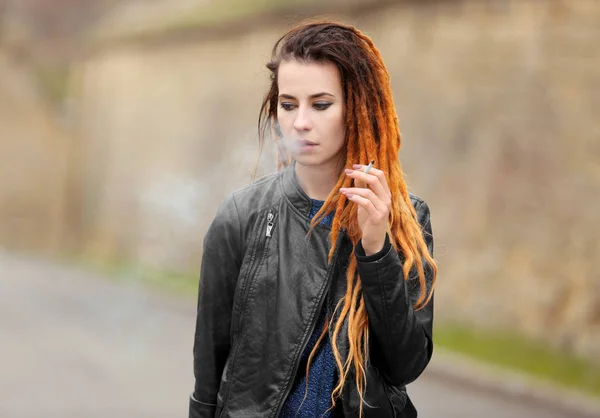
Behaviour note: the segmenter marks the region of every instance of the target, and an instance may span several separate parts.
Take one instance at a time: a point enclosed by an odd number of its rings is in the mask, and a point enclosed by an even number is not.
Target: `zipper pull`
[[[270,237],[272,236],[271,232],[275,223],[273,223],[274,215],[270,210],[267,217],[267,222],[266,237]]]

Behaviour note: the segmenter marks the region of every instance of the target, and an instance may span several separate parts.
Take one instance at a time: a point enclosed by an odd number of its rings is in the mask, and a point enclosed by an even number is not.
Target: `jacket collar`
[[[310,198],[302,189],[299,184],[295,171],[295,166],[296,162],[294,160],[286,167],[285,167],[282,173],[282,192],[295,209],[301,212],[302,215],[308,218],[312,207],[312,202]]]

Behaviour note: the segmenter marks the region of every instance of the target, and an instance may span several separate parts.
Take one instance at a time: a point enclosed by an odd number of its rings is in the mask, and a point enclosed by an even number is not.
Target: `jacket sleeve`
[[[241,229],[236,205],[233,196],[229,196],[218,208],[217,213],[204,238],[198,297],[196,325],[193,349],[193,364],[195,380],[194,392],[190,397],[189,418],[214,418],[218,392],[223,371],[230,349],[230,326],[234,293],[242,257],[241,242]]]
[[[386,244],[380,253],[366,256],[360,242],[355,250],[367,313],[369,319],[370,341],[370,359],[389,384],[401,386],[413,382],[424,370],[431,358],[433,350],[432,330],[433,318],[433,296],[425,307],[417,311],[413,307],[420,294],[417,270],[413,267],[408,281],[403,280],[402,257],[393,248],[386,236]],[[425,202],[419,201],[416,206],[417,218],[422,230],[429,252],[433,257],[433,240],[429,208]],[[424,265],[427,293],[431,290],[433,271],[429,265]]]

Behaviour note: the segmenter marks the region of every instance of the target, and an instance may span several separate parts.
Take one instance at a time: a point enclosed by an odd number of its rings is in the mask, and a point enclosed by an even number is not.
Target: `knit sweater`
[[[308,379],[306,375],[306,367],[308,359],[324,327],[327,309],[324,304],[315,328],[304,351],[301,356],[299,367],[292,389],[285,402],[280,414],[280,418],[332,418],[336,415],[328,410],[331,405],[331,395],[337,379],[337,372],[335,364],[335,360],[328,335],[325,336],[311,362]],[[312,199],[312,205],[310,219],[314,217],[324,203],[323,201]],[[331,225],[333,214],[332,212],[322,219],[321,224]]]

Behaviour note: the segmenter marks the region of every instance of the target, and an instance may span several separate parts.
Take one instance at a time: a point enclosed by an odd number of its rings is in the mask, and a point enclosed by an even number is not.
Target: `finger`
[[[367,210],[369,217],[374,219],[378,219],[381,215],[373,204],[372,201],[357,194],[347,194],[346,197],[351,201],[359,205]]]
[[[368,187],[367,183],[362,180],[363,179],[357,178],[353,178],[354,182],[354,186],[364,188]],[[353,165],[354,169],[346,169],[346,174],[349,174],[357,170],[360,171],[362,166],[366,168],[366,166],[358,165]]]
[[[378,169],[374,167],[372,167],[369,172],[368,174],[372,174],[376,176],[380,181],[382,185],[388,196],[391,200],[391,192],[387,181],[387,177],[384,171]],[[359,164],[354,164],[353,168],[364,172],[368,166]]]
[[[347,196],[357,195],[372,202],[377,211],[383,214],[389,214],[389,208],[371,189],[365,188],[358,188],[341,188],[340,192]]]
[[[389,193],[389,189],[386,190],[378,177],[370,173],[365,173],[359,170],[346,170],[347,175],[355,180],[355,185],[361,188],[361,184],[356,184],[357,180],[364,183],[366,188],[367,187],[372,190],[381,200],[387,204],[391,202],[391,193]]]

